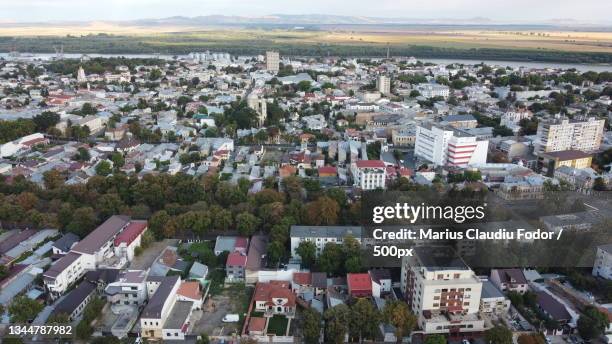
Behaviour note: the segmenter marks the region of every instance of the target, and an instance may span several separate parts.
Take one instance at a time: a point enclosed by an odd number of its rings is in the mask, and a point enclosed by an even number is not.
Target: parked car
[[[239,315],[240,314],[227,314],[223,317],[222,322],[229,323],[238,322],[240,318]]]

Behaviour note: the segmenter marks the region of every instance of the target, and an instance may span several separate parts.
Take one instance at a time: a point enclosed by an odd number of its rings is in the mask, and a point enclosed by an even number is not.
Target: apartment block
[[[484,330],[484,320],[479,316],[482,282],[457,254],[451,247],[429,247],[415,247],[413,256],[402,258],[401,288],[412,311],[417,315],[419,327],[427,334],[450,334],[480,332]]]
[[[572,150],[577,150],[587,152],[599,150],[603,137],[604,126],[605,120],[592,117],[584,121],[572,121],[567,118],[557,118],[541,121],[538,126],[537,134],[536,153],[552,152]]]
[[[469,165],[477,165],[486,163],[488,150],[488,140],[478,140],[478,138],[450,126],[442,126],[430,123],[425,123],[417,127],[415,146],[415,155],[439,166],[454,166],[465,167]]]

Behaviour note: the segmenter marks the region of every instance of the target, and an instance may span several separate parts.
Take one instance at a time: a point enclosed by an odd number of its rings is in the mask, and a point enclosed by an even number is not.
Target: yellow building
[[[540,158],[542,165],[542,173],[552,175],[556,169],[562,166],[569,166],[578,169],[582,169],[590,167],[592,162],[592,154],[577,150],[566,150],[563,151],[540,153]]]

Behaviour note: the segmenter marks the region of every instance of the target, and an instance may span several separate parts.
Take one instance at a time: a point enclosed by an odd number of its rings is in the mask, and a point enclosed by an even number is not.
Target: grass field
[[[163,46],[204,46],[220,43],[233,43],[258,42],[280,44],[309,44],[388,45],[392,46],[421,45],[445,48],[459,48],[463,49],[478,48],[551,50],[573,52],[597,52],[612,53],[612,32],[552,31],[512,31],[472,29],[466,30],[430,29],[424,28],[416,29],[363,27],[358,29],[307,31],[300,31],[273,29],[217,28],[159,26],[153,27],[121,26],[100,22],[94,22],[84,26],[0,26],[0,36],[9,37],[50,37],[94,35],[101,33],[112,35],[130,36],[145,43]]]

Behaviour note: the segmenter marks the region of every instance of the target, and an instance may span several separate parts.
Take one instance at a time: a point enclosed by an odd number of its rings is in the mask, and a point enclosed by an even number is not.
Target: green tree
[[[513,344],[512,337],[512,331],[504,326],[499,325],[490,329],[485,332],[485,342],[492,344]]]
[[[55,189],[60,187],[64,185],[64,178],[60,172],[58,170],[52,169],[53,170],[45,171],[43,174],[43,181],[46,189]]]
[[[259,219],[254,215],[248,212],[242,212],[236,216],[236,227],[240,234],[244,236],[249,236],[253,234],[257,228],[259,224]]]
[[[424,344],[446,344],[447,342],[446,338],[442,335],[438,334],[433,334],[431,335],[427,335],[425,339]]]
[[[407,304],[400,300],[395,300],[393,301],[388,301],[383,310],[383,318],[387,322],[395,327],[395,334],[398,343],[401,343],[404,336],[408,336],[415,327],[417,323],[416,317],[411,313]]]
[[[358,337],[360,344],[364,338],[374,338],[377,332],[380,319],[380,314],[371,301],[360,297],[350,308],[350,316],[349,329],[352,337]]]
[[[335,274],[340,272],[342,267],[343,259],[343,254],[341,246],[337,244],[331,243],[326,243],[324,248],[319,257],[317,264],[319,270],[323,271],[329,274]]]
[[[46,111],[32,118],[36,126],[36,130],[39,132],[47,132],[48,129],[54,127],[60,120],[60,115],[54,112]]]
[[[123,167],[125,163],[125,159],[121,153],[119,152],[114,152],[111,156],[111,160],[113,163],[114,167],[118,169],[119,168]]]
[[[579,318],[577,323],[577,327],[578,331],[582,338],[588,341],[596,338],[603,334],[609,323],[608,317],[593,306],[586,306]]]
[[[311,268],[314,264],[316,260],[316,247],[314,243],[310,241],[302,241],[296,249],[296,253],[300,256],[302,265],[307,268]]]
[[[86,340],[90,339],[92,334],[93,334],[94,329],[93,328],[87,321],[83,319],[77,325],[75,331],[76,337],[82,340]]]
[[[306,308],[302,313],[302,331],[304,342],[307,344],[318,344],[320,336],[321,328],[321,315],[316,311],[311,308]]]
[[[349,327],[350,311],[349,307],[344,304],[340,304],[325,311],[323,316],[325,320],[325,342],[328,343],[340,344],[345,342],[345,337],[348,333]]]
[[[75,210],[72,215],[72,219],[66,227],[67,230],[76,234],[81,237],[83,237],[90,233],[95,227],[97,222],[97,218],[93,208],[89,207],[82,207]]]
[[[40,311],[45,307],[40,303],[25,296],[19,296],[14,298],[8,307],[8,311],[10,315],[10,319],[12,323],[25,323],[29,320],[33,320]]]
[[[112,173],[112,168],[111,163],[106,160],[102,160],[96,165],[95,170],[97,175],[103,176],[107,176]]]

